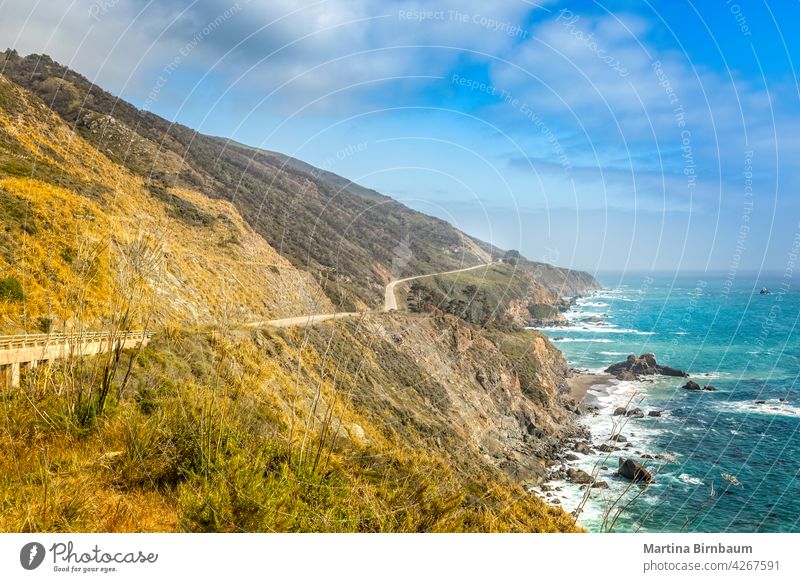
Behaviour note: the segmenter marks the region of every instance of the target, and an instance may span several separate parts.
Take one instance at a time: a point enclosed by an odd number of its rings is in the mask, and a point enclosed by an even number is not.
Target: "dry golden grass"
[[[294,268],[246,224],[230,202],[211,198],[190,189],[158,189],[107,158],[29,94],[0,76],[0,91],[14,101],[15,114],[0,106],[0,147],[0,217],[6,229],[1,233],[10,248],[0,254],[0,278],[14,278],[22,284],[25,302],[0,301],[0,331],[34,331],[38,318],[51,318],[57,326],[74,327],[79,323],[96,328],[102,319],[111,317],[119,309],[115,296],[124,284],[132,250],[145,235],[156,253],[146,282],[152,297],[152,308],[145,311],[152,322],[208,323],[216,320],[239,323],[333,310],[331,304],[312,277]]]
[[[559,509],[550,507],[493,468],[464,470],[396,439],[345,402],[348,380],[339,379],[317,394],[313,363],[299,371],[305,381],[297,383],[298,371],[269,358],[250,336],[173,331],[171,339],[158,340],[136,357],[131,385],[89,424],[80,424],[68,405],[69,397],[55,387],[64,383],[58,370],[44,368],[26,379],[22,389],[0,393],[0,531],[360,531],[364,532],[577,531],[570,517]],[[348,438],[345,428],[355,422],[364,428],[369,442]],[[77,382],[91,382],[91,362],[86,360]],[[310,361],[321,356],[306,348],[302,356]],[[278,349],[295,350],[288,343]]]

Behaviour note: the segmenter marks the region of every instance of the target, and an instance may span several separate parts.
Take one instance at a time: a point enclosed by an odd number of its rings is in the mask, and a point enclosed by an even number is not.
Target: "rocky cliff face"
[[[522,484],[535,484],[543,480],[545,463],[556,454],[563,440],[574,435],[572,403],[565,393],[566,361],[542,334],[531,330],[509,333],[486,334],[450,315],[414,316],[366,316],[361,322],[310,329],[303,333],[311,346],[328,350],[328,357],[340,378],[360,378],[346,389],[353,400],[372,420],[373,425],[408,446],[424,446],[464,470],[483,470],[495,466]]]

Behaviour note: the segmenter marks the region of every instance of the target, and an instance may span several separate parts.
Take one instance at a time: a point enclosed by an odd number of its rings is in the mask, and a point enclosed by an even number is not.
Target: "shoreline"
[[[586,399],[592,400],[593,395],[589,394],[589,390],[604,388],[611,385],[616,378],[610,374],[575,370],[571,370],[571,374],[566,379],[567,384],[570,396],[574,399],[581,405],[589,404]]]
[[[592,528],[584,519],[588,517],[591,522],[603,520],[597,516],[607,509],[611,497],[609,489],[618,487],[616,477],[616,456],[626,456],[631,443],[610,443],[605,429],[595,430],[601,417],[611,418],[607,400],[620,380],[608,373],[577,369],[570,369],[570,374],[566,379],[569,395],[577,404],[572,423],[578,429],[576,435],[563,441],[553,463],[548,468],[548,476],[534,491],[540,498],[571,514],[576,524],[591,532],[601,531]],[[573,470],[577,473],[579,479],[585,477],[592,480],[592,485],[572,477]],[[603,445],[615,447],[615,451],[603,452]]]

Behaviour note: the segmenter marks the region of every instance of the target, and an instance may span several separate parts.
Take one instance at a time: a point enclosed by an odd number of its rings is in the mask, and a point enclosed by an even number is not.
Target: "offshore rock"
[[[623,477],[638,483],[651,483],[655,481],[653,475],[640,463],[631,459],[625,459],[619,458],[619,463],[618,474]]]
[[[689,374],[681,370],[667,366],[663,366],[657,363],[655,355],[649,352],[637,357],[633,353],[627,357],[626,361],[617,363],[608,367],[605,371],[610,374],[621,380],[638,380],[643,376],[660,375],[680,377],[688,377]]]

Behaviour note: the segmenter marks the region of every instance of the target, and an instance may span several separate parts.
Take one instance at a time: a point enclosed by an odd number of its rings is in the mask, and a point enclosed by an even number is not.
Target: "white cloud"
[[[203,36],[180,62],[181,68],[204,71],[215,65],[215,72],[233,80],[241,75],[243,86],[265,92],[289,82],[279,96],[282,104],[293,108],[333,91],[345,89],[345,98],[328,99],[328,106],[349,106],[376,89],[372,81],[392,76],[443,75],[461,56],[462,50],[496,54],[509,49],[528,33],[520,24],[532,9],[549,2],[505,2],[495,6],[476,1],[441,0],[434,3],[417,0],[322,0],[271,0],[267,3],[244,0],[211,0],[189,4],[176,0],[77,0],[73,3],[45,0],[32,4],[4,3],[0,34],[22,53],[45,52],[117,93],[143,98],[155,83],[163,67],[174,61],[210,22],[218,22],[212,33]],[[433,45],[451,47],[456,50],[414,48]],[[347,89],[360,84],[362,89]]]
[[[666,198],[673,204],[684,208],[689,197],[696,196],[695,207],[711,212],[724,190],[721,203],[741,204],[734,194],[741,189],[745,150],[753,149],[765,196],[774,195],[775,179],[768,172],[779,165],[786,173],[781,179],[795,185],[799,180],[789,165],[799,152],[797,119],[776,108],[777,121],[773,122],[767,91],[743,80],[736,71],[715,72],[692,64],[687,55],[658,52],[650,42],[648,24],[637,17],[588,17],[557,13],[555,17],[533,30],[533,37],[508,55],[509,63],[495,62],[492,67],[492,83],[534,107],[541,119],[558,135],[573,166],[610,167],[601,180],[596,174],[583,181],[587,187],[607,188],[632,201],[637,197]],[[578,174],[554,167],[549,170],[562,176],[562,191]],[[633,172],[619,174],[620,158],[632,160]],[[697,186],[688,184],[683,172],[696,172]],[[557,157],[550,147],[549,159]]]

